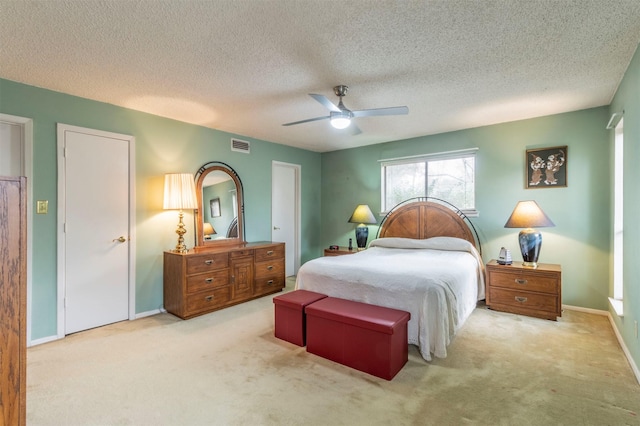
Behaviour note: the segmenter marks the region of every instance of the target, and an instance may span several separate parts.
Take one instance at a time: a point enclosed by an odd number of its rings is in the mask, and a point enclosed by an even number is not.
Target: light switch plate
[[[46,200],[38,200],[37,203],[37,214],[47,214],[48,212],[48,201]]]

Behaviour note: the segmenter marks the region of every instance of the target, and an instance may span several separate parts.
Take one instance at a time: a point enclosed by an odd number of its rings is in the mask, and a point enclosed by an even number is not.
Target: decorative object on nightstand
[[[546,215],[535,201],[531,200],[527,201],[519,201],[511,215],[504,226],[506,228],[526,228],[519,232],[519,243],[523,259],[523,267],[536,268],[542,241],[542,237],[541,233],[532,228],[537,227],[551,227],[555,226],[548,216]]]
[[[178,235],[178,241],[176,247],[173,251],[177,253],[186,253],[187,249],[184,243],[184,235],[186,231],[183,221],[183,210],[188,209],[193,210],[198,208],[195,190],[195,184],[193,175],[189,173],[173,173],[169,174],[165,174],[164,191],[164,198],[163,209],[175,209],[179,210],[179,222],[176,232]]]
[[[358,205],[354,211],[354,212],[348,221],[350,223],[358,223],[358,226],[356,228],[356,239],[357,245],[359,250],[364,249],[366,246],[368,235],[368,229],[367,224],[376,224],[377,222],[371,210],[368,205]]]
[[[540,263],[536,269],[525,267],[522,262],[515,262],[511,265],[501,265],[495,260],[491,260],[486,266],[486,304],[490,309],[552,320],[562,316],[561,305],[561,265]]]
[[[497,263],[501,265],[511,265],[512,263],[512,259],[510,250],[506,249],[507,248],[502,247],[499,254],[499,259],[498,257]]]

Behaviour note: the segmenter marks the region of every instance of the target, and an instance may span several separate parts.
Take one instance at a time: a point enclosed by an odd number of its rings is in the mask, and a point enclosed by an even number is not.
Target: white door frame
[[[272,163],[272,170],[274,166],[287,167],[294,169],[295,175],[295,209],[294,232],[294,275],[297,274],[299,267],[300,269],[301,245],[301,235],[300,231],[301,227],[301,165],[277,161],[273,160]],[[273,216],[271,226],[273,229]],[[272,192],[273,190],[273,180],[272,182]]]
[[[129,155],[129,225],[128,234],[130,239],[129,244],[129,269],[128,273],[129,299],[129,320],[135,319],[135,228],[135,137],[127,135],[85,128],[58,123],[57,128],[57,165],[58,169],[57,240],[57,338],[65,338],[65,307],[64,303],[65,293],[65,284],[66,280],[64,267],[66,258],[66,253],[64,241],[64,219],[66,215],[66,196],[65,192],[66,180],[64,157],[64,141],[66,131],[85,133],[101,137],[121,139],[128,141]]]
[[[29,118],[10,115],[0,113],[0,121],[18,125],[22,128],[22,141],[21,145],[23,162],[21,166],[23,174],[27,179],[27,280],[27,346],[31,346],[32,316],[32,280],[33,232],[33,178],[33,120]]]

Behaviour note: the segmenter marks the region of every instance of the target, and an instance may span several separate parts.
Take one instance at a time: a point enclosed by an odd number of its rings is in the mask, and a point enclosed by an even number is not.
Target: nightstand
[[[347,248],[349,247],[341,246],[337,249],[338,250],[334,249],[333,250],[328,248],[324,249],[324,256],[339,256],[344,255],[353,254],[358,252],[358,249],[354,247],[351,251]]]
[[[556,320],[561,316],[561,266],[556,264],[543,264],[539,263],[537,269],[523,267],[522,262],[515,262],[511,265],[499,265],[496,260],[491,260],[486,266],[486,304],[490,309],[552,320]]]

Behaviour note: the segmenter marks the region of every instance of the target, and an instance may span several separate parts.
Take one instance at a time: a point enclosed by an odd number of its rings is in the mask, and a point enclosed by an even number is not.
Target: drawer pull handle
[[[204,262],[204,263],[208,265],[209,265],[213,264],[213,260],[211,259],[207,260]]]
[[[270,271],[274,268],[273,267],[272,265],[268,265],[266,269]]]
[[[273,255],[274,253],[274,251],[272,250],[268,250],[266,254],[269,256]]]
[[[515,281],[518,284],[524,285],[525,284],[528,282],[526,279],[520,279],[516,278]]]
[[[212,301],[213,299],[213,295],[208,295],[210,296],[206,296],[205,299],[207,301]]]
[[[213,282],[214,279],[210,277],[211,278],[207,278],[206,277],[205,282],[209,283]]]
[[[272,285],[274,284],[274,280],[268,280],[267,283],[267,285]]]
[[[522,303],[526,302],[528,298],[526,297],[522,297],[516,296],[515,299],[517,301],[521,303]]]

